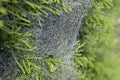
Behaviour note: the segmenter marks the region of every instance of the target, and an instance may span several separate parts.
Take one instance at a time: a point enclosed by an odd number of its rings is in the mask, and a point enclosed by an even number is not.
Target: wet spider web
[[[35,46],[37,47],[34,52],[35,54],[43,57],[47,57],[51,55],[61,58],[65,60],[67,65],[72,69],[74,69],[73,65],[71,65],[71,58],[73,58],[74,52],[73,50],[76,44],[76,43],[78,32],[81,26],[81,21],[87,11],[89,7],[89,0],[66,0],[67,5],[72,8],[73,11],[68,13],[61,11],[61,16],[58,16],[51,13],[48,16],[45,20],[42,27],[40,25],[38,22],[39,21],[39,17],[29,17],[29,18],[31,22],[31,26],[28,28],[26,29],[25,27],[24,31],[27,31],[33,34],[33,36],[35,39]],[[4,52],[2,52],[0,56],[0,75],[2,79],[3,80],[14,80],[19,74],[18,68],[15,67],[15,64],[13,58],[9,55],[11,54],[4,54]],[[64,80],[65,77],[68,80],[76,80],[74,72],[72,72],[68,69],[64,67],[62,67],[59,69],[61,72],[62,73],[56,72],[55,73],[56,77],[57,76],[56,80]],[[16,53],[20,53],[22,52],[18,52]],[[38,63],[37,63],[38,65],[40,64]]]

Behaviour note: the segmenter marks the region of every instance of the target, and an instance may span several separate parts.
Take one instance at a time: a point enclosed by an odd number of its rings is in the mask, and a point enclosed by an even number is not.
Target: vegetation
[[[42,26],[43,21],[44,23],[44,17],[45,19],[48,15],[48,11],[59,16],[60,14],[60,10],[63,10],[64,12],[68,12],[72,11],[71,8],[66,7],[65,2],[64,0],[0,0],[0,52],[9,52],[14,59],[16,63],[16,66],[19,68],[21,76],[17,76],[16,80],[43,80],[43,77],[49,79],[53,79],[54,77],[50,73],[56,71],[56,64],[60,64],[64,65],[60,59],[53,57],[42,58],[41,56],[35,56],[33,50],[34,52],[35,46],[34,48],[34,38],[33,40],[29,39],[32,35],[32,34],[28,32],[24,32],[21,30],[25,27],[29,27],[31,21],[27,18],[30,17],[41,16],[37,20],[39,24],[40,25]],[[22,52],[21,54],[17,54],[13,51],[20,51]],[[37,63],[36,62],[39,62],[39,66],[35,64]],[[31,44],[32,42],[33,44]],[[44,65],[46,66],[43,66]]]
[[[16,78],[15,80],[41,80],[45,79],[48,80],[52,80],[56,79],[57,76],[54,75],[54,72],[58,70],[57,69],[56,65],[66,66],[63,60],[60,59],[54,56],[51,56],[44,58],[40,56],[35,56],[33,52],[34,48],[35,50],[34,43],[34,38],[33,40],[29,40],[29,39],[32,35],[31,33],[27,32],[22,32],[23,27],[29,27],[31,22],[28,18],[28,16],[34,17],[35,16],[41,16],[41,18],[37,20],[41,26],[44,21],[44,18],[48,16],[48,11],[52,12],[53,14],[60,15],[60,9],[61,9],[66,12],[68,12],[72,11],[71,9],[66,6],[64,0],[0,0],[0,52],[5,51],[9,52],[14,59],[16,63],[16,65],[19,69],[21,75]],[[119,5],[120,0],[114,0],[112,3],[112,0],[95,0],[91,3],[92,7],[85,16],[83,20],[82,19],[82,24],[79,33],[78,38],[78,42],[75,49],[74,59],[70,62],[74,62],[74,66],[76,71],[77,80],[119,80],[119,77],[116,75],[119,75],[119,71],[120,69],[117,67],[119,63],[113,63],[116,61],[114,60],[119,61],[119,56],[116,55],[112,53],[113,45],[111,44],[113,39],[114,22],[113,18],[117,15],[118,15],[116,8],[118,8],[120,4]],[[24,53],[22,54],[16,54],[12,52],[12,50],[21,51]],[[40,66],[36,65],[37,62],[39,62]],[[115,68],[114,72],[112,69]],[[34,44],[29,44],[32,42]],[[109,9],[111,8],[112,10]],[[113,14],[108,14],[111,13]]]
[[[83,46],[79,46],[79,45],[77,46],[81,48],[79,50],[78,48],[78,53],[75,54],[82,54],[79,57],[75,56],[75,60],[77,67],[78,70],[77,71],[79,75],[78,76],[78,80],[118,80],[120,79],[116,76],[120,74],[117,70],[119,70],[120,69],[116,66],[119,66],[119,60],[120,62],[118,55],[116,55],[113,51],[115,48],[114,44],[111,44],[113,41],[115,37],[114,38],[114,33],[113,33],[115,22],[114,18],[118,15],[119,12],[117,12],[119,6],[119,2],[118,0],[114,0],[113,2],[110,0],[93,0],[95,1],[91,4],[93,5],[92,7],[89,11],[85,16],[82,22],[82,27],[79,34],[78,39],[81,43],[81,45],[86,44]],[[118,62],[115,61],[117,60]]]

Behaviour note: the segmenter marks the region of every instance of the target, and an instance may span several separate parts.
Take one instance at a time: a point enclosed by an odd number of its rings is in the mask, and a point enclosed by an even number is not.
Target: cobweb
[[[66,4],[70,7],[72,8],[72,12],[66,13],[61,10],[61,15],[59,16],[55,15],[51,13],[50,12],[47,18],[46,18],[44,23],[43,23],[42,27],[40,26],[39,21],[39,17],[29,17],[29,18],[31,22],[31,26],[28,28],[26,28],[22,31],[27,31],[33,34],[33,36],[35,40],[35,44],[36,48],[34,52],[35,54],[43,57],[47,57],[51,55],[53,55],[60,58],[64,59],[66,61],[66,65],[72,69],[74,69],[73,65],[72,65],[70,60],[73,58],[74,52],[73,50],[76,43],[76,38],[78,34],[78,32],[81,26],[81,21],[87,11],[90,6],[89,7],[90,0],[66,0]],[[12,58],[9,54],[0,53],[0,75],[2,79],[3,80],[15,80],[15,77],[19,75],[18,67],[17,69],[15,66],[15,64]],[[68,80],[76,80],[74,72],[70,71],[70,69],[64,67],[60,67],[60,72],[55,72],[56,77],[57,76],[56,80],[64,80],[65,77]],[[17,52],[17,54],[20,53],[22,52]],[[38,65],[40,64],[38,63],[37,63]],[[4,55],[4,59],[3,57]]]

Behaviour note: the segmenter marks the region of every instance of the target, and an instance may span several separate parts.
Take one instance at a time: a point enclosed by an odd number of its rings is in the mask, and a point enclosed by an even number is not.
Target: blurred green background
[[[120,0],[114,0],[112,1],[113,5],[110,9],[106,10],[106,12],[109,16],[111,19],[112,21],[112,18],[114,22],[113,27],[114,25],[113,32],[113,39],[110,46],[109,45],[108,53],[110,56],[108,58],[108,62],[105,63],[107,64],[108,63],[109,64],[110,62],[111,66],[110,72],[108,70],[108,74],[109,73],[111,73],[111,77],[110,80],[120,80]]]

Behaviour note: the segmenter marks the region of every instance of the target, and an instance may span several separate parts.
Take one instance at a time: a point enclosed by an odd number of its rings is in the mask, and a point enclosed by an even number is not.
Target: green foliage
[[[37,56],[39,57],[35,56],[32,56],[26,55],[21,57],[20,57],[18,61],[16,58],[18,58],[14,56],[15,60],[19,69],[22,71],[23,75],[17,77],[16,80],[27,80],[25,79],[29,80],[27,79],[32,80],[43,80],[45,78],[49,79],[53,79],[56,77],[52,74],[55,72],[56,72],[57,68],[57,64],[59,64],[63,65],[62,60],[58,59],[60,58],[52,57],[48,57],[44,58]],[[39,65],[36,65],[36,62],[39,62]]]
[[[110,55],[108,49],[109,51],[110,43],[112,42],[113,34],[113,25],[114,25],[113,21],[106,11],[104,10],[106,10],[113,6],[111,0],[94,0],[93,3],[90,3],[93,5],[91,9],[89,11],[85,16],[83,20],[82,21],[82,27],[80,28],[80,32],[78,38],[78,39],[81,43],[81,45],[85,43],[87,43],[84,46],[80,47],[80,53],[78,49],[78,51],[79,57],[76,56],[74,57],[75,63],[77,70],[77,80],[112,80],[111,76],[112,72],[110,72],[111,70],[111,64],[112,64],[108,59]],[[79,46],[78,47],[79,49]]]
[[[70,12],[71,8],[66,7],[65,2],[65,0],[0,0],[0,51],[4,51],[19,50],[24,52],[23,54],[19,54],[11,53],[18,67],[20,74],[15,80],[44,80],[42,79],[51,80],[55,80],[56,78],[57,77],[53,74],[58,70],[58,65],[67,67],[63,60],[53,56],[46,57],[44,58],[40,56],[36,56],[32,51],[35,49],[34,44],[30,44],[30,43],[34,43],[34,40],[30,40],[32,35],[28,32],[22,32],[21,30],[25,27],[29,27],[31,22],[28,18],[29,16],[31,17],[40,16],[38,20],[40,26],[42,26],[43,21],[44,23],[44,18],[45,18],[49,15],[49,11],[50,12],[59,16],[60,15],[60,11],[61,9],[66,12]],[[118,58],[115,57],[115,55],[111,55],[110,55],[108,51],[110,45],[109,45],[112,40],[113,21],[111,19],[110,15],[108,15],[108,10],[111,6],[114,10],[117,10],[113,7],[115,4],[114,2],[113,5],[111,0],[95,0],[91,3],[92,7],[89,11],[85,16],[82,22],[82,27],[80,28],[80,32],[78,38],[78,42],[75,49],[74,59],[71,61],[74,62],[74,67],[76,71],[77,79],[78,80],[114,80],[116,79],[110,77],[113,75],[111,71],[111,67],[116,67],[111,64],[111,63],[115,63],[109,58],[113,58],[112,56],[114,56],[114,60],[115,58],[116,62]],[[120,2],[117,0],[113,1],[116,2]]]
[[[38,19],[39,24],[41,27],[42,23],[43,22],[44,22],[43,18],[47,17],[48,13],[48,11],[49,11],[57,15],[60,15],[60,9],[58,8],[62,8],[63,10],[63,11],[67,12],[71,11],[71,9],[66,7],[64,1],[65,0],[30,0],[32,1],[26,0],[21,0],[23,1],[15,0],[9,0],[11,1],[5,0],[1,0],[0,3],[0,32],[1,36],[0,34],[1,39],[0,40],[0,44],[4,44],[2,48],[2,49],[7,47],[12,48],[10,47],[17,48],[12,45],[19,45],[20,45],[20,43],[25,44],[24,46],[27,47],[31,49],[30,45],[29,43],[28,45],[29,41],[25,40],[31,35],[30,33],[26,33],[25,31],[25,33],[21,32],[21,30],[23,27],[27,27],[30,26],[30,21],[28,20],[28,16],[33,16],[31,17],[38,16],[42,17]],[[22,47],[19,46],[19,48],[20,50],[23,46]],[[54,7],[51,5],[55,5],[55,7]],[[25,38],[26,36],[26,39]],[[15,42],[16,41],[18,42]]]
[[[16,62],[16,66],[18,66],[20,73],[21,76],[17,76],[16,80],[43,80],[43,78],[50,79],[52,79],[53,80],[54,76],[51,76],[57,69],[56,65],[59,64],[65,65],[64,64],[59,62],[64,62],[59,59],[54,57],[51,57],[43,58],[39,56],[35,56],[33,52],[34,48],[35,50],[34,43],[34,39],[32,39],[32,34],[28,32],[24,32],[21,30],[25,28],[23,27],[29,27],[31,22],[28,18],[29,17],[35,17],[39,16],[39,19],[36,20],[38,21],[40,26],[42,26],[43,21],[44,23],[44,18],[46,18],[49,14],[50,12],[54,14],[59,16],[60,14],[60,10],[63,10],[64,12],[68,12],[72,11],[71,8],[67,7],[65,3],[65,0],[0,0],[0,51],[7,51],[11,53],[14,58],[15,62]],[[24,53],[20,54],[14,54],[12,50],[18,51],[22,51]],[[29,53],[33,53],[31,57]],[[41,65],[35,65],[39,63]]]

